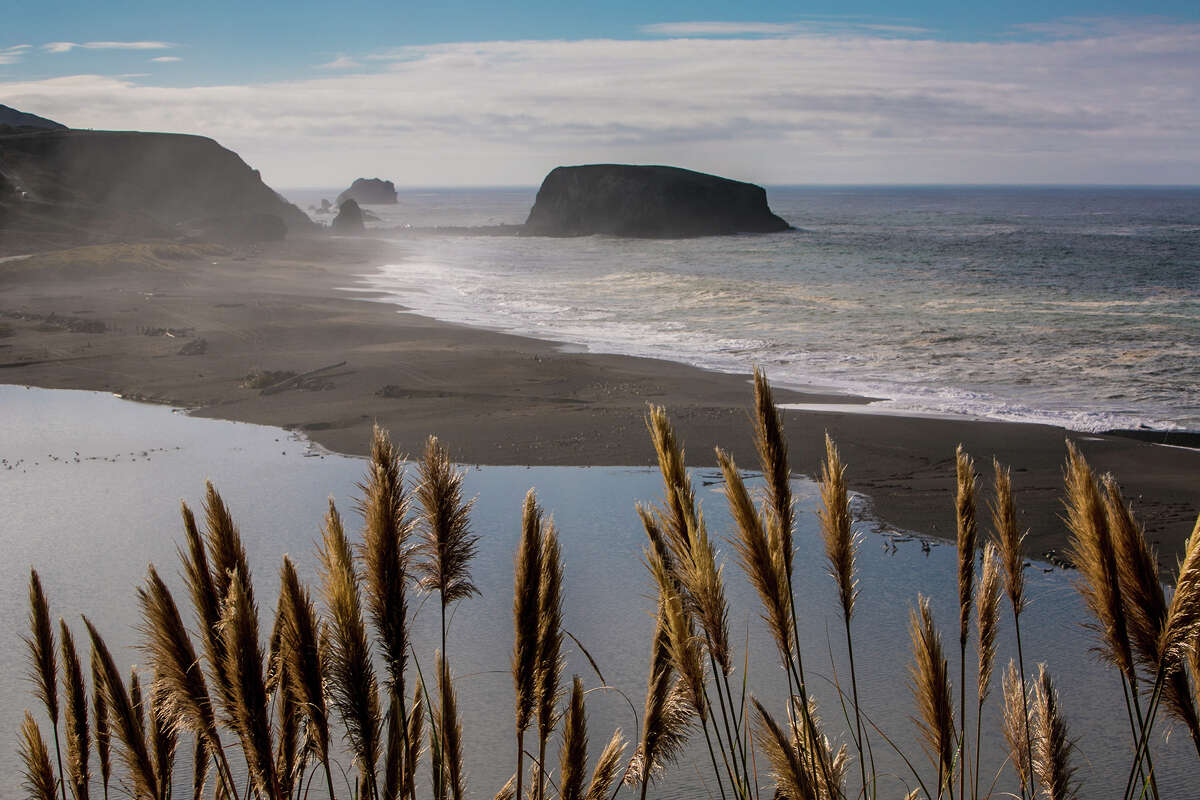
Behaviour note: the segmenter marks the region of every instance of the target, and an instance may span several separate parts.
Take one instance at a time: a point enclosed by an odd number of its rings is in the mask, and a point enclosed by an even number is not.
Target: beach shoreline
[[[748,412],[753,395],[748,376],[714,372],[666,360],[580,352],[557,343],[443,322],[413,314],[354,283],[381,264],[403,262],[404,244],[368,238],[314,237],[267,245],[218,248],[200,258],[147,265],[41,266],[37,257],[0,265],[0,382],[54,388],[94,389],[191,409],[197,415],[273,425],[299,431],[324,448],[350,454],[365,454],[374,422],[388,429],[403,452],[418,453],[428,435],[437,434],[458,462],[497,465],[644,466],[655,458],[643,422],[647,402],[666,406],[695,466],[713,466],[715,445],[729,450],[743,469],[756,469]],[[868,399],[824,392],[778,390],[776,401],[821,409],[784,410],[794,472],[815,475],[826,431],[839,443],[851,489],[868,496],[880,525],[942,538],[954,537],[954,448],[960,441],[975,458],[982,486],[991,485],[993,457],[1011,466],[1030,556],[1062,555],[1067,543],[1061,513],[1061,470],[1067,437],[1076,442],[1096,470],[1117,476],[1165,566],[1173,566],[1200,508],[1200,451],[1115,436],[1075,433],[1054,426],[980,420],[861,413]],[[265,395],[244,385],[252,372],[303,375],[320,369],[299,386]]]

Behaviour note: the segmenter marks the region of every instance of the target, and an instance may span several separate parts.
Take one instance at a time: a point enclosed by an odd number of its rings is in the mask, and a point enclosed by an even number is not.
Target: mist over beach
[[[0,35],[0,519],[0,798],[327,800],[749,800],[1185,798],[1200,780],[1200,43],[1198,9],[1170,0],[1116,7],[1079,0],[983,9],[924,2],[738,6],[450,2],[425,8],[269,3],[112,9],[59,1],[7,11]]]

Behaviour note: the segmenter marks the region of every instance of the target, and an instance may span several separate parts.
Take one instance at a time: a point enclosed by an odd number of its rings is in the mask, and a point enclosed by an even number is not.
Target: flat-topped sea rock
[[[555,168],[545,177],[523,230],[526,235],[566,236],[603,235],[640,238],[677,238],[744,233],[768,233],[790,229],[788,223],[770,211],[763,187],[675,167],[599,164]]]
[[[337,196],[337,205],[341,205],[347,200],[352,199],[361,205],[386,204],[395,204],[397,200],[395,187],[392,182],[375,178],[357,178],[349,188]]]

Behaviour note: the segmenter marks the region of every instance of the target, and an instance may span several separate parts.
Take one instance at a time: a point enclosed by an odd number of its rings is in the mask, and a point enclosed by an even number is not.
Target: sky
[[[534,186],[555,165],[607,162],[672,164],[765,184],[992,183],[1200,184],[1200,4],[1192,0],[1021,0],[987,4],[945,0],[774,2],[596,0],[588,3],[452,0],[423,4],[345,0],[336,3],[228,2],[6,0],[0,35],[0,103],[81,128],[170,131],[210,136],[238,153],[276,188],[345,186],[356,177],[384,177],[401,186]]]

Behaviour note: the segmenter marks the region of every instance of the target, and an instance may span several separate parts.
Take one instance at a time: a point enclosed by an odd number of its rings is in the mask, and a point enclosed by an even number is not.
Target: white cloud
[[[22,57],[32,46],[27,44],[21,44],[4,48],[0,48],[0,65],[4,64],[17,63]]]
[[[345,55],[339,55],[338,57],[328,62],[317,65],[316,68],[324,70],[341,70],[358,68],[362,66],[359,62]]]
[[[686,21],[649,24],[638,27],[640,32],[652,35],[689,37],[693,36],[781,35],[797,32],[798,28],[795,24],[785,23],[705,21]]]
[[[787,23],[717,21],[684,21],[648,24],[639,27],[638,32],[649,35],[682,38],[699,37],[795,36],[805,34],[813,35],[830,34],[881,34],[914,35],[930,33],[931,29],[915,25],[889,22],[868,22],[858,16],[806,16],[795,22]]]
[[[173,63],[182,61],[182,58],[175,56],[161,56],[149,59],[149,61],[159,63]]]
[[[151,50],[168,49],[174,46],[170,43],[158,41],[95,41],[86,43],[66,42],[53,42],[43,45],[43,49],[51,53],[65,53],[77,48],[111,50]]]
[[[763,183],[858,182],[1200,182],[1200,24],[1169,28],[1126,26],[1102,35],[1018,42],[944,42],[863,33],[752,38],[473,42],[403,48],[384,54],[380,71],[238,86],[168,87],[92,75],[0,84],[8,105],[36,107],[49,116],[68,116],[85,127],[180,131],[210,135],[238,152],[275,186],[338,185],[355,175],[383,173],[405,185],[536,183],[555,164],[611,161],[671,163]]]

